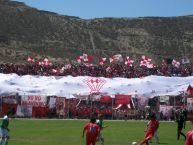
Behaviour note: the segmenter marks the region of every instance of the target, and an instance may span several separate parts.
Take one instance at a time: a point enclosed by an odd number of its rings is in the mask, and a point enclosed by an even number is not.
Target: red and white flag
[[[142,56],[142,60],[147,62],[151,62],[151,59],[144,55]]]
[[[78,63],[81,63],[82,62],[84,57],[82,56],[77,56],[76,59]]]
[[[113,56],[109,58],[109,60],[111,64],[115,64],[115,60]]]
[[[93,61],[93,57],[92,56],[87,54],[83,54],[83,59],[85,62],[89,62]]]
[[[56,69],[52,69],[52,73],[55,74],[57,74],[59,71]]]
[[[129,66],[133,66],[134,61],[130,58],[128,57],[126,57],[126,59],[125,64]]]
[[[193,87],[190,85],[189,85],[186,91],[188,94],[189,95],[193,95]]]
[[[148,62],[143,60],[140,61],[140,66],[147,66]]]
[[[46,66],[51,66],[52,64],[51,60],[47,59],[49,58],[44,58],[43,61],[43,65]]]
[[[35,61],[35,59],[33,57],[29,56],[28,55],[27,61],[30,63],[34,63]]]
[[[40,61],[37,61],[37,65],[42,66],[44,65],[44,62]]]
[[[179,62],[174,59],[173,58],[172,65],[178,68],[180,67],[180,62]]]
[[[101,58],[100,60],[99,58],[99,63],[100,65],[104,65],[106,62],[106,58]]]
[[[140,62],[140,66],[145,66],[148,67],[146,66],[151,67],[151,59],[144,55],[143,55]]]

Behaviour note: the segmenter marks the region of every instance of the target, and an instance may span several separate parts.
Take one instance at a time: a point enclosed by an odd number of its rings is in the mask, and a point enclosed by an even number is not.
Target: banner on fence
[[[18,105],[17,108],[16,115],[20,117],[31,117],[32,115],[32,106],[28,105]]]
[[[15,96],[6,96],[8,97],[3,97],[2,99],[3,103],[12,104],[17,104],[17,100]]]
[[[173,116],[171,115],[175,115],[172,113],[173,106],[160,105],[160,111],[163,115],[164,118],[169,119]]]
[[[138,100],[138,108],[142,110],[146,109],[145,108],[148,104],[148,98],[143,97],[139,97],[137,98]]]
[[[66,103],[65,105],[66,101],[66,98],[64,97],[57,97],[56,100],[56,113],[59,115],[64,115],[65,111]]]
[[[49,108],[52,109],[56,107],[56,98],[54,97],[50,97],[48,105]]]
[[[192,111],[193,109],[193,98],[187,98],[187,107],[188,111]]]
[[[111,97],[109,96],[103,96],[100,98],[100,102],[103,103],[111,103],[112,101]]]
[[[131,96],[129,95],[115,95],[115,105],[123,104],[124,105],[130,104],[131,100]]]
[[[169,96],[160,96],[160,102],[165,103],[169,102]]]
[[[30,105],[36,107],[45,107],[47,103],[47,97],[43,96],[22,96],[21,101],[22,101],[21,104],[24,105]]]

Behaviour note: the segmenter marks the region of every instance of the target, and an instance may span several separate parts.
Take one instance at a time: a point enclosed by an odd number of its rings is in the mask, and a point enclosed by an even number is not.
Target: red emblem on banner
[[[101,91],[100,90],[102,87],[106,82],[105,80],[98,78],[89,78],[82,81],[87,84],[87,85],[90,89],[91,90],[90,93],[93,94],[97,94]]]

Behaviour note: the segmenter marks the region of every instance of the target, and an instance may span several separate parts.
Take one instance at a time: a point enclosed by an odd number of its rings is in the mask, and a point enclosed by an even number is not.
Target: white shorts
[[[101,133],[102,132],[100,132],[97,138],[98,141],[102,141],[104,139]]]
[[[0,137],[9,137],[9,131],[7,129],[1,128],[0,129]]]

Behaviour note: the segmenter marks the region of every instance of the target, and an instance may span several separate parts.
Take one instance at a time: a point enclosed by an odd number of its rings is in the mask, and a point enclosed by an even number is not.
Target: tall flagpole
[[[114,116],[113,115],[113,108],[114,102],[114,98],[112,96],[112,110],[111,108],[112,112],[112,121]]]
[[[184,103],[184,108],[186,105],[186,98],[185,91],[183,91],[183,95]]]
[[[175,101],[176,97],[175,99],[176,96],[174,94],[174,108],[176,108],[176,99]]]

